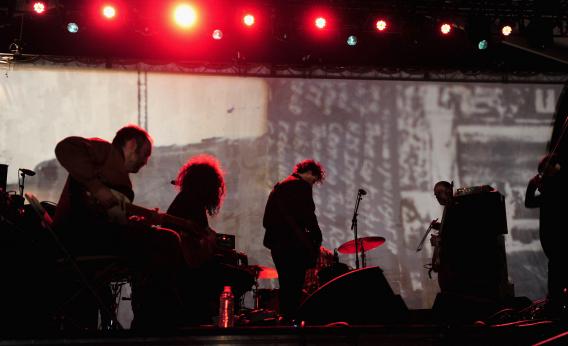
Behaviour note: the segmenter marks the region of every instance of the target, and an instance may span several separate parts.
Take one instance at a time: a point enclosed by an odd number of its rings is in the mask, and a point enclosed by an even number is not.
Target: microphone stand
[[[23,196],[24,190],[24,186],[25,176],[26,176],[24,172],[20,170],[19,171],[20,175],[19,184],[19,188],[20,196]]]
[[[352,220],[351,229],[354,233],[355,248],[356,258],[356,269],[359,269],[359,251],[358,246],[359,248],[357,229],[357,222],[358,210],[360,202],[362,198],[362,195],[361,190],[359,190],[357,196]],[[365,258],[364,257],[364,251],[362,254],[362,259],[364,263]]]

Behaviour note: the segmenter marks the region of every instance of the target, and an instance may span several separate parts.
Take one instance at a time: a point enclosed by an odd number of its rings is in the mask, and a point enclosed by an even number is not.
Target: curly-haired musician
[[[180,169],[175,182],[179,192],[167,210],[167,214],[190,221],[198,231],[191,234],[186,232],[177,225],[170,224],[166,225],[180,232],[187,265],[183,271],[181,277],[182,297],[185,309],[184,322],[189,325],[194,324],[210,323],[212,318],[216,313],[216,308],[219,294],[224,284],[234,285],[223,280],[229,280],[221,264],[215,261],[216,245],[216,233],[209,227],[208,216],[214,216],[220,211],[225,193],[224,175],[219,162],[215,157],[203,154],[190,158]]]

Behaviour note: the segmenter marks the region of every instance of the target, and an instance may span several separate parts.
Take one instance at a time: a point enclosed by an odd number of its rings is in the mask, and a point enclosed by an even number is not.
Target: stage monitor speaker
[[[395,295],[379,267],[369,267],[348,272],[326,283],[308,297],[300,307],[297,319],[304,321],[308,324],[321,325],[336,322],[346,322],[350,324],[382,324],[403,322],[407,318],[408,310],[400,295]]]

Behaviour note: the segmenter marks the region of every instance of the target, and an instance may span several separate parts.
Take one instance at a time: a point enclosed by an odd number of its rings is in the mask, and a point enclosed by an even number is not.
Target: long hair
[[[225,192],[224,174],[220,166],[218,159],[210,155],[202,154],[191,158],[181,167],[176,179],[176,184],[182,193],[187,193],[198,199],[203,205],[207,212],[211,216],[217,214],[220,210]]]

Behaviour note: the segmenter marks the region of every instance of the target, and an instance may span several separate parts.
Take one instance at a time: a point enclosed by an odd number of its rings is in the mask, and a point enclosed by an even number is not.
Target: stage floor
[[[550,340],[546,345],[568,344],[568,323],[549,320],[529,320],[493,325],[464,325],[460,326],[425,324],[376,325],[354,326],[339,325],[331,326],[307,326],[303,327],[273,326],[238,327],[227,329],[221,329],[214,327],[203,327],[183,328],[172,331],[149,331],[143,332],[130,330],[71,334],[29,335],[7,336],[1,338],[0,345],[58,345],[67,344],[87,346],[92,345],[533,345],[556,336],[556,340]]]

